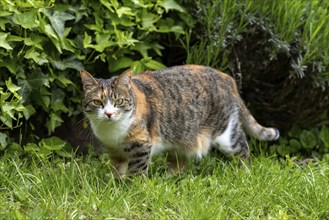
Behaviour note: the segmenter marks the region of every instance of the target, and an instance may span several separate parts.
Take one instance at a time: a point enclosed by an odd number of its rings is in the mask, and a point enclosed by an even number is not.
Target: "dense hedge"
[[[98,76],[106,77],[125,68],[132,67],[135,72],[139,72],[145,69],[158,69],[164,67],[161,59],[164,46],[170,46],[170,40],[174,40],[184,33],[184,29],[188,22],[188,16],[183,8],[173,0],[156,1],[152,0],[139,1],[129,0],[121,1],[91,0],[41,1],[37,0],[25,1],[15,0],[17,1],[2,1],[0,7],[0,98],[1,102],[0,117],[0,145],[3,150],[10,142],[9,137],[16,137],[15,141],[22,143],[33,142],[36,137],[45,137],[51,133],[68,118],[72,118],[81,112],[80,105],[81,91],[78,71],[84,68]]]

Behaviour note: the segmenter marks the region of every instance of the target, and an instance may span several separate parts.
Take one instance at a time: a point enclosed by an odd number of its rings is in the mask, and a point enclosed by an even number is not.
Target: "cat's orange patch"
[[[197,148],[197,153],[196,151],[198,157],[201,158],[206,155],[207,155],[208,152],[211,144],[211,137],[208,131],[204,130],[202,131],[201,131],[197,137],[197,144],[196,142]]]

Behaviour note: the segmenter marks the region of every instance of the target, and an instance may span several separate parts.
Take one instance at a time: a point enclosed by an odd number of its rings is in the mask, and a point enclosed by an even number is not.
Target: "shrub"
[[[164,47],[162,39],[168,38],[175,39],[184,32],[184,26],[187,25],[186,14],[183,8],[173,0],[156,1],[152,0],[140,1],[130,0],[120,1],[114,0],[108,1],[104,0],[96,1],[84,0],[80,1],[70,0],[56,2],[52,0],[42,1],[38,0],[24,1],[18,0],[14,1],[2,1],[0,8],[0,98],[1,102],[0,121],[0,143],[3,150],[10,142],[9,137],[16,137],[16,141],[23,143],[33,141],[37,136],[44,137],[49,135],[69,117],[72,118],[81,112],[80,105],[80,98],[81,92],[78,71],[84,68],[105,77],[130,66],[137,72],[147,69],[158,69],[164,67],[161,58]],[[174,15],[170,16],[172,11],[176,11]]]
[[[299,0],[287,1],[283,0],[275,1],[268,0],[262,1],[243,0],[239,1],[223,0],[210,0],[206,1],[196,0],[196,7],[190,7],[190,12],[198,22],[184,44],[187,52],[187,63],[197,63],[209,65],[230,73],[238,81],[243,99],[248,103],[255,116],[262,124],[279,127],[283,131],[289,131],[295,123],[305,128],[320,126],[328,124],[329,95],[328,91],[329,81],[329,49],[328,45],[329,33],[327,26],[329,22],[328,1],[307,1]],[[187,1],[182,0],[181,4]]]

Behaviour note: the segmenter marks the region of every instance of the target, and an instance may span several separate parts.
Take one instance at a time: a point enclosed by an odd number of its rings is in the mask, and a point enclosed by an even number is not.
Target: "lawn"
[[[0,156],[0,219],[132,219],[263,219],[329,219],[329,165],[324,162],[302,166],[296,165],[291,159],[279,161],[276,157],[257,156],[252,158],[250,172],[240,167],[233,161],[224,160],[209,156],[201,161],[191,161],[183,175],[168,178],[165,172],[164,158],[160,157],[152,164],[149,178],[137,177],[131,180],[120,181],[114,180],[109,170],[109,164],[105,157],[77,157],[63,160],[57,157],[45,160],[34,156],[21,159],[17,156]]]

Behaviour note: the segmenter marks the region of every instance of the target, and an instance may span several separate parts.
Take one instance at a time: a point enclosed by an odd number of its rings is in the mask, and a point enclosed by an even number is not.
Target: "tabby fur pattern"
[[[120,75],[109,79],[97,79],[83,69],[80,73],[84,89],[83,109],[95,135],[103,144],[105,148],[109,153],[115,176],[122,178],[127,175],[146,174],[152,156],[159,153],[166,153],[171,173],[179,173],[188,159],[192,157],[201,158],[206,155],[211,147],[215,147],[227,155],[236,155],[240,158],[249,159],[249,151],[244,130],[250,135],[260,140],[269,141],[279,139],[279,131],[274,128],[267,128],[260,125],[249,112],[240,96],[234,79],[228,75],[210,67],[195,65],[182,65],[151,72],[145,72],[140,74],[132,75],[131,70],[127,70]]]

